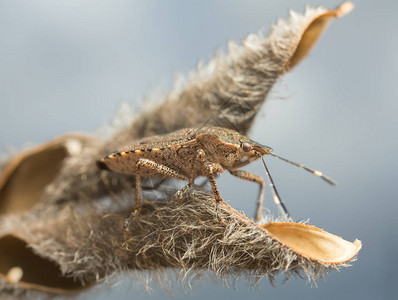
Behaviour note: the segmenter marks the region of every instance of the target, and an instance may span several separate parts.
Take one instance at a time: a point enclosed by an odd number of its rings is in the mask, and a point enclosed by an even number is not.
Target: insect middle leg
[[[203,159],[205,156],[205,152],[201,149],[199,149],[192,165],[191,171],[189,177],[189,181],[187,185],[186,185],[178,191],[176,193],[174,198],[181,199],[183,196],[189,189],[193,184],[196,176],[196,174],[195,174],[198,167],[199,166],[203,163]]]
[[[234,170],[229,173],[241,179],[250,181],[258,183],[260,187],[259,195],[257,203],[256,220],[257,222],[261,220],[262,215],[263,203],[263,199],[265,184],[263,178],[257,175],[247,171],[238,170]]]
[[[176,193],[175,198],[181,198],[186,191],[193,185],[196,174],[196,170],[203,166],[205,172],[207,177],[211,184],[216,203],[216,209],[217,219],[221,222],[222,220],[219,215],[219,205],[221,201],[223,201],[215,181],[215,177],[224,170],[219,164],[215,163],[211,163],[203,164],[205,157],[205,153],[202,149],[198,149],[196,157],[192,165],[192,170],[189,176],[189,183]]]
[[[135,180],[136,182],[136,202],[134,211],[130,214],[129,218],[125,222],[123,227],[126,231],[129,225],[129,224],[136,214],[140,211],[142,207],[141,192],[141,173],[143,167],[154,172],[160,175],[164,175],[164,176],[182,180],[186,180],[188,179],[185,175],[181,174],[170,168],[164,165],[159,164],[151,160],[142,158],[136,162]]]

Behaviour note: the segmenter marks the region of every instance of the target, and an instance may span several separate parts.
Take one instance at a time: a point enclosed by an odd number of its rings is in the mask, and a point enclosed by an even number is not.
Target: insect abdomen
[[[120,173],[131,175],[135,175],[136,169],[136,162],[141,158],[149,159],[157,163],[169,166],[174,160],[170,161],[170,157],[172,152],[169,148],[165,147],[158,148],[153,148],[135,149],[123,151],[112,154],[96,162],[99,168],[115,172]],[[152,175],[150,171],[144,169],[140,172],[142,176],[147,176]]]
[[[97,160],[96,163],[97,167],[100,169],[104,170],[108,170],[109,172],[109,169],[107,165],[103,160],[102,158],[101,160]]]

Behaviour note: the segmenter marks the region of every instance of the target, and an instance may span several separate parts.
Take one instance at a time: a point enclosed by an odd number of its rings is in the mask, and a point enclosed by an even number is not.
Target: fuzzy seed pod
[[[175,271],[181,281],[189,284],[209,269],[218,277],[226,280],[244,275],[254,282],[266,276],[272,280],[276,274],[285,273],[287,277],[296,274],[303,274],[311,281],[324,276],[329,270],[348,265],[361,248],[360,240],[351,243],[315,227],[286,220],[269,220],[260,226],[225,203],[221,206],[222,223],[216,219],[212,194],[197,187],[183,199],[172,199],[173,192],[164,194],[163,201],[147,201],[138,218],[134,219],[128,232],[122,230],[124,220],[131,212],[134,201],[134,177],[102,171],[96,167],[95,160],[142,137],[165,133],[186,127],[197,127],[204,124],[222,126],[246,133],[252,125],[256,115],[273,85],[279,77],[296,65],[304,58],[331,19],[342,16],[352,10],[352,4],[347,2],[334,11],[308,8],[303,16],[292,12],[290,18],[275,25],[268,37],[258,34],[250,34],[240,46],[230,43],[228,53],[218,55],[205,66],[200,66],[192,72],[183,87],[175,87],[159,105],[148,109],[131,119],[127,124],[105,140],[97,136],[67,135],[20,153],[1,165],[0,186],[0,295],[41,295],[45,293],[67,294],[76,293],[102,281],[111,280],[112,275],[125,271],[136,271],[134,280],[140,281],[144,269],[153,278],[159,278],[159,284],[167,286],[165,272]]]

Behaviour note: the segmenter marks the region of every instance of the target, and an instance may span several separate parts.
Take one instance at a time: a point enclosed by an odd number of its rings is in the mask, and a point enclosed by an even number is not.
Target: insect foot
[[[139,214],[142,208],[143,207],[138,207],[136,208],[135,208],[133,212],[130,215],[125,221],[123,227],[123,229],[126,233],[129,229],[129,225],[133,219],[135,219]]]
[[[220,203],[221,201],[217,202],[216,203],[216,214],[217,220],[221,223],[225,223],[225,220],[224,219],[220,217]]]
[[[220,214],[220,204],[223,200],[216,184],[215,177],[226,171],[239,178],[258,184],[260,191],[257,202],[256,221],[260,219],[262,215],[263,192],[265,187],[264,179],[256,175],[239,169],[256,160],[261,158],[271,187],[274,194],[274,201],[285,216],[290,217],[287,210],[280,198],[268,169],[262,157],[268,155],[303,169],[321,178],[330,184],[335,185],[334,181],[320,172],[276,155],[271,148],[254,141],[234,130],[218,127],[207,127],[182,129],[166,135],[149,137],[138,141],[134,144],[119,151],[111,154],[97,161],[97,167],[106,170],[135,176],[136,186],[136,202],[135,209],[122,227],[127,230],[130,222],[138,215],[142,205],[141,200],[141,177],[173,178],[180,180],[188,181],[187,185],[175,193],[174,199],[181,199],[194,183],[195,178],[202,176],[207,177],[211,185],[214,197],[217,220],[222,221]]]
[[[188,184],[182,188],[175,193],[174,198],[175,199],[182,199],[183,197],[187,192],[191,186],[191,184]]]

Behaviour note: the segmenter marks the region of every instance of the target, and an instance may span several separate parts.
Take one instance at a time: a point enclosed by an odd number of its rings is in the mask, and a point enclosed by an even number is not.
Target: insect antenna
[[[332,185],[337,185],[337,183],[335,181],[328,177],[322,174],[322,172],[309,168],[303,165],[289,160],[279,156],[273,153],[267,153],[270,155],[276,158],[303,169],[321,178],[327,182]]]
[[[278,192],[275,186],[272,178],[269,172],[267,165],[266,165],[264,160],[262,156],[261,158],[262,162],[265,168],[266,173],[269,181],[269,183],[273,191],[274,195],[274,197],[273,198],[275,203],[283,214],[288,218],[290,218],[290,216],[286,208],[286,207],[279,196]]]

